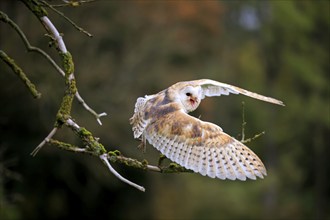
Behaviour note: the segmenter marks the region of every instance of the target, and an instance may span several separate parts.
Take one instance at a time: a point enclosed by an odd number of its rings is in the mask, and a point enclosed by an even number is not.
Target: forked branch
[[[45,51],[38,47],[32,46],[24,33],[17,24],[8,17],[4,12],[0,11],[0,21],[2,21],[10,25],[17,33],[20,37],[24,44],[26,48],[29,52],[35,52],[41,55],[49,61],[49,62],[61,76],[65,77],[65,73],[59,65],[52,59],[50,55],[45,52]],[[50,32],[49,35],[56,43],[57,41],[58,48],[62,53],[66,53],[67,51],[63,40],[62,37],[50,20],[45,16],[44,16],[39,19],[42,23],[46,29],[46,30]],[[79,103],[82,104],[85,109],[92,114],[100,125],[102,125],[100,118],[107,115],[105,112],[99,114],[97,113],[86,103],[77,90],[75,94],[76,97]]]
[[[263,131],[255,135],[251,138],[245,139],[245,128],[247,124],[246,120],[245,119],[245,102],[242,102],[242,121],[241,134],[241,138],[240,142],[242,142],[244,144],[248,143],[256,139],[265,134],[265,131]]]

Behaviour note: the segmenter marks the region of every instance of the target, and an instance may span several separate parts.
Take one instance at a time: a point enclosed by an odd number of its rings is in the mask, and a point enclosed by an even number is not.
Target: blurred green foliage
[[[142,193],[121,182],[109,173],[99,160],[85,155],[72,154],[47,146],[33,159],[29,154],[51,130],[64,90],[64,79],[38,54],[28,53],[16,33],[6,24],[0,22],[0,49],[15,59],[42,94],[42,99],[34,100],[24,86],[4,62],[0,61],[0,219],[47,219],[78,218],[151,219],[330,219],[329,208],[329,132],[329,54],[330,8],[329,1],[192,1],[99,1],[74,8],[66,7],[58,9],[95,36],[91,39],[77,31],[62,18],[49,10],[49,17],[63,34],[67,46],[73,57],[78,88],[85,101],[98,112],[107,112],[109,116],[103,119],[103,125],[99,126],[93,117],[76,102],[73,108],[73,116],[81,126],[87,127],[110,150],[118,149],[126,155],[140,159],[146,158],[153,164],[157,164],[158,152],[149,146],[145,155],[135,148],[139,144],[133,137],[128,120],[132,113],[137,97],[155,93],[178,81],[204,78],[208,78],[236,85],[256,92],[283,100],[287,107],[282,108],[240,96],[235,96],[206,99],[194,114],[219,125],[232,136],[239,138],[241,122],[241,100],[246,102],[247,137],[265,130],[266,134],[248,145],[263,160],[268,170],[268,175],[264,180],[240,182],[224,181],[207,178],[196,174],[166,174],[150,173],[114,165],[122,174],[137,183],[145,186],[147,191]],[[48,40],[41,25],[22,3],[14,1],[0,1],[0,10],[8,14],[23,30],[32,44],[42,48],[59,61],[55,50],[47,47]],[[80,145],[70,130],[63,129],[55,136],[59,139]]]

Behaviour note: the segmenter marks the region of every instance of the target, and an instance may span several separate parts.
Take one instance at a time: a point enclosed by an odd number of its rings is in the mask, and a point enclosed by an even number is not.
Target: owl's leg
[[[158,166],[159,168],[164,160],[165,158],[166,160],[166,156],[162,154],[160,154],[158,162]]]
[[[146,151],[146,139],[144,135],[142,135],[141,138],[141,142],[138,146],[138,149],[142,150],[143,153],[147,152]]]

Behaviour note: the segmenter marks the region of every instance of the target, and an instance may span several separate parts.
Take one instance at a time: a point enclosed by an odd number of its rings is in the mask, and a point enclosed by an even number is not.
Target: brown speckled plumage
[[[276,104],[283,105],[281,101],[254,93],[248,91],[237,87],[211,80],[194,80],[196,81],[179,82],[164,90],[154,95],[147,96],[138,98],[135,107],[134,115],[130,120],[133,130],[135,138],[142,138],[142,142],[146,140],[168,158],[180,165],[199,173],[213,178],[246,180],[246,177],[251,179],[262,178],[266,175],[266,170],[261,160],[247,147],[239,141],[223,132],[221,128],[215,124],[203,121],[187,114],[197,108],[203,98],[207,96],[213,96],[228,95],[229,93],[242,94],[264,101]]]

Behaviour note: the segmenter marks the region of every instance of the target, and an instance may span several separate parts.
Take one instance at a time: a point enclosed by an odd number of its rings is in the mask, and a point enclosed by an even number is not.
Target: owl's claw
[[[144,154],[146,151],[146,139],[144,135],[142,135],[141,142],[138,146],[139,147],[137,147],[140,151],[141,149]]]
[[[164,160],[165,158],[166,160],[166,156],[162,154],[160,154],[158,161],[158,166],[159,168]]]

